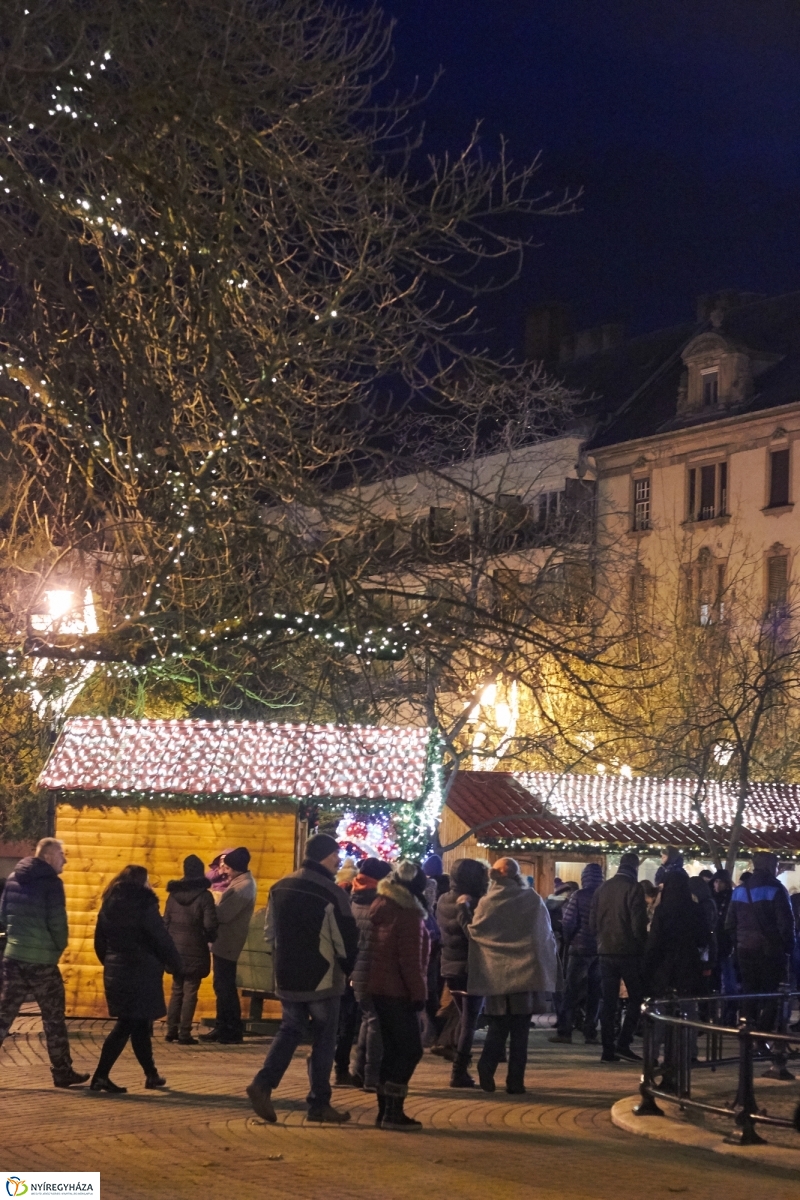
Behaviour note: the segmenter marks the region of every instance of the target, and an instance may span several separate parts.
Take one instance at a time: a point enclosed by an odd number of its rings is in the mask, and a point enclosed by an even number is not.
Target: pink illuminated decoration
[[[370,727],[191,720],[143,720],[78,717],[67,721],[38,783],[44,788],[67,791],[100,791],[122,796],[132,793],[212,795],[306,799],[312,797],[409,803],[422,797],[429,749],[430,730]]]

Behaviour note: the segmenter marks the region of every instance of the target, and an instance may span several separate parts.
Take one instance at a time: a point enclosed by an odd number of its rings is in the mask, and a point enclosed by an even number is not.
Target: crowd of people
[[[724,869],[689,877],[678,850],[666,848],[654,882],[639,881],[640,858],[623,853],[616,873],[605,881],[599,863],[587,863],[578,882],[557,883],[552,895],[543,901],[510,856],[489,864],[469,857],[455,862],[448,876],[436,854],[421,864],[368,857],[341,867],[339,842],[322,832],[307,840],[302,866],[270,889],[263,931],[283,1015],[262,1067],[246,1090],[254,1112],[270,1123],[278,1119],[272,1099],[301,1040],[310,1040],[308,1120],[341,1125],[351,1114],[332,1105],[333,1086],[359,1088],[377,1097],[376,1124],[386,1130],[411,1131],[421,1125],[404,1111],[405,1096],[425,1045],[451,1061],[450,1088],[495,1091],[498,1067],[505,1062],[505,1092],[523,1094],[532,1016],[555,1005],[556,1027],[549,1041],[569,1044],[578,1030],[589,1045],[600,1041],[600,1062],[639,1061],[634,1044],[644,997],[742,995],[742,1013],[762,1030],[775,1028],[779,1004],[768,996],[800,973],[800,897],[790,896],[777,877],[777,857],[759,852],[734,886]],[[144,866],[128,865],[110,882],[102,897],[94,938],[109,1015],[114,1019],[89,1086],[93,1091],[117,1094],[127,1090],[112,1081],[110,1072],[129,1041],[150,1090],[166,1086],[154,1062],[152,1025],[166,1016],[166,1040],[184,1046],[242,1043],[244,1032],[235,972],[254,914],[257,891],[246,847],[223,850],[208,867],[194,854],[184,860],[182,877],[169,883],[163,917]],[[67,860],[62,842],[47,837],[12,872],[0,900],[0,927],[6,934],[0,989],[0,1046],[28,994],[38,1002],[55,1086],[65,1089],[90,1079],[73,1068],[65,1020],[64,986],[57,964],[69,940],[61,872]],[[193,1023],[200,981],[212,972],[217,1015],[213,1027],[195,1039]],[[474,1078],[470,1071],[476,1029],[483,1015],[486,1031]],[[173,977],[168,1006],[162,985],[165,971]]]

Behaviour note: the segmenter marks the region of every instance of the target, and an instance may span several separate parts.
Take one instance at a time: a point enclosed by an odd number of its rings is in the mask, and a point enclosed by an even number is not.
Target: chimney
[[[714,312],[726,313],[727,311],[765,299],[765,294],[741,291],[734,289],[724,289],[717,292],[697,296],[696,307],[696,319],[699,323],[708,321]]]
[[[625,341],[625,326],[620,323],[607,323],[563,337],[559,350],[559,362],[563,364],[581,359],[612,348]]]
[[[561,341],[570,332],[572,325],[570,312],[564,305],[553,303],[538,306],[528,311],[525,318],[524,345],[525,358],[529,361],[537,361],[554,362],[558,360]]]

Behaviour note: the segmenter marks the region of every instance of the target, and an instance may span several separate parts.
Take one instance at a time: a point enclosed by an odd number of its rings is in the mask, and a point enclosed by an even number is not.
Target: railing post
[[[656,1055],[656,1022],[652,1019],[650,1006],[646,1003],[642,1005],[643,1027],[643,1071],[639,1088],[641,1099],[639,1104],[633,1109],[633,1113],[640,1116],[653,1115],[663,1115],[663,1111],[657,1104],[651,1092],[655,1085]]]
[[[756,1107],[753,1079],[753,1042],[749,1024],[745,1018],[740,1018],[738,1035],[739,1039],[739,1078],[737,1095],[734,1104],[736,1110],[735,1123],[743,1130],[738,1140],[734,1135],[724,1140],[730,1143],[744,1145],[762,1144],[765,1140],[757,1134],[753,1117]]]

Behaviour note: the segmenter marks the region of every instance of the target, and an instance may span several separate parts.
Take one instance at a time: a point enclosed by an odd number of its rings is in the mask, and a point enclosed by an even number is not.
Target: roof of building
[[[120,797],[143,793],[206,796],[349,799],[370,801],[407,802],[421,798],[425,781],[430,735],[428,729],[267,723],[248,721],[94,719],[81,717],[67,720],[39,780],[40,787],[69,792],[100,792]]]
[[[480,826],[475,835],[481,843],[494,846],[536,843],[551,848],[583,847],[616,848],[625,846],[654,847],[673,845],[683,849],[704,848],[705,842],[691,805],[696,785],[693,780],[540,772],[463,772],[458,773],[448,793],[446,804],[469,828]],[[762,849],[800,851],[800,785],[755,782],[745,814],[741,845],[748,850]],[[703,808],[710,825],[723,842],[732,823],[736,804],[735,785],[708,782]]]
[[[758,299],[726,310],[715,332],[756,355],[763,354],[778,360],[756,375],[753,392],[741,406],[720,408],[716,414],[696,413],[677,414],[678,391],[684,367],[680,353],[693,338],[712,329],[710,321],[682,324],[643,335],[556,368],[560,377],[571,388],[586,398],[587,409],[597,420],[596,432],[586,447],[590,450],[743,413],[759,411],[800,401],[800,291],[776,297]]]

